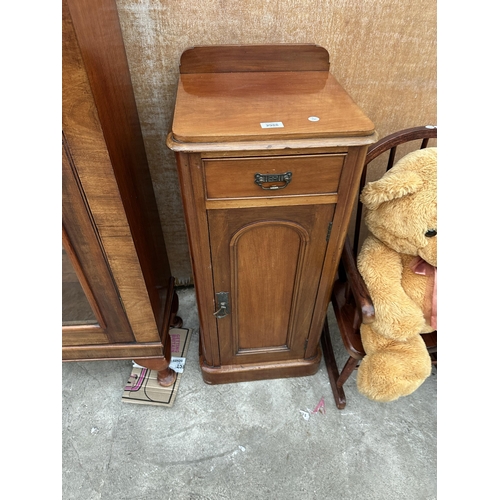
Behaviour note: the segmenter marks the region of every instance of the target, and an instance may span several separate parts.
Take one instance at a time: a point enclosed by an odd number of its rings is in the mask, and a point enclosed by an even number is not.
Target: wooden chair
[[[368,151],[360,183],[355,223],[353,244],[346,238],[331,298],[333,308],[343,344],[349,356],[341,372],[339,373],[333,349],[327,319],[325,322],[321,339],[324,357],[336,405],[340,409],[345,408],[346,400],[343,385],[365,355],[361,341],[360,330],[361,323],[372,323],[375,318],[375,311],[370,296],[356,265],[358,251],[360,246],[360,233],[362,226],[362,204],[359,200],[359,196],[367,180],[367,175],[370,163],[384,153],[390,151],[385,172],[393,167],[396,157],[397,147],[404,144],[405,154],[413,150],[426,148],[430,138],[437,138],[437,128],[433,126],[421,126],[403,130],[387,136],[371,146]],[[437,331],[429,334],[422,335],[431,357],[433,364],[437,364]]]

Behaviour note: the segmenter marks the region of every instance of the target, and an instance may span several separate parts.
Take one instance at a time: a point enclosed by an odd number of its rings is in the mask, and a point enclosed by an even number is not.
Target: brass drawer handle
[[[288,186],[292,179],[292,173],[291,171],[281,174],[265,174],[255,173],[255,183],[263,189],[268,190],[272,190],[283,189]],[[269,183],[275,183],[278,182],[284,182],[283,186],[274,184],[268,187],[263,186],[262,184]]]

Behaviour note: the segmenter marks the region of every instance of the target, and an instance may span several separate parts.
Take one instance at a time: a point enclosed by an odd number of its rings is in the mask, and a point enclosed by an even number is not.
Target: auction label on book
[[[282,122],[261,122],[260,124],[263,129],[270,128],[284,128],[284,126]]]
[[[171,357],[171,361],[169,367],[173,370],[178,373],[183,373],[186,361],[186,358],[182,357]]]

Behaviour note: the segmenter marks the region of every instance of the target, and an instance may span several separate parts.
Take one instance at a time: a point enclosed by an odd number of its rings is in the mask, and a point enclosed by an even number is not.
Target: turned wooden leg
[[[177,293],[173,291],[168,324],[165,320],[162,327],[161,338],[163,339],[164,347],[164,358],[146,359],[139,359],[137,363],[146,368],[152,370],[157,371],[157,379],[159,386],[168,387],[174,384],[177,377],[177,373],[169,367],[171,359],[171,339],[167,329],[174,327],[178,328],[182,327],[183,321],[179,316],[176,316],[179,306],[179,301]],[[169,314],[168,310],[166,307],[165,315]]]
[[[159,385],[163,387],[167,387],[172,386],[175,382],[177,377],[177,373],[170,368],[168,367],[164,370],[159,370],[157,373],[157,380]]]
[[[172,328],[181,328],[183,324],[183,319],[176,315],[179,307],[179,301],[178,296],[176,292],[174,292],[171,308],[171,311],[169,325]]]
[[[159,384],[163,387],[168,387],[174,384],[177,376],[176,372],[172,370],[169,366],[171,359],[171,338],[167,331],[167,334],[165,335],[164,346],[164,358],[156,360],[145,360],[151,363],[151,368],[148,366],[145,367],[155,370],[157,370],[157,380]]]
[[[138,360],[137,363],[142,366],[148,369],[157,371],[157,380],[159,384],[164,387],[168,387],[174,384],[177,376],[176,372],[170,368],[169,369],[170,360],[167,361],[164,357],[159,359],[148,359]]]

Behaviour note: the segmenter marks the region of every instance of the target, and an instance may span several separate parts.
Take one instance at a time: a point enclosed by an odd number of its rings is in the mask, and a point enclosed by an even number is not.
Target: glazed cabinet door
[[[105,344],[121,342],[133,342],[135,339],[114,283],[106,258],[103,253],[92,216],[87,206],[81,184],[66,143],[63,137],[62,226],[63,245],[62,252],[62,321],[63,325],[62,332],[63,346],[75,346]]]
[[[304,358],[311,321],[326,250],[328,229],[333,218],[335,205],[331,204],[305,206],[267,207],[208,210],[208,218],[213,269],[214,291],[216,299],[219,346],[221,364],[260,363]],[[221,308],[221,297],[220,292],[227,294],[228,303]]]

